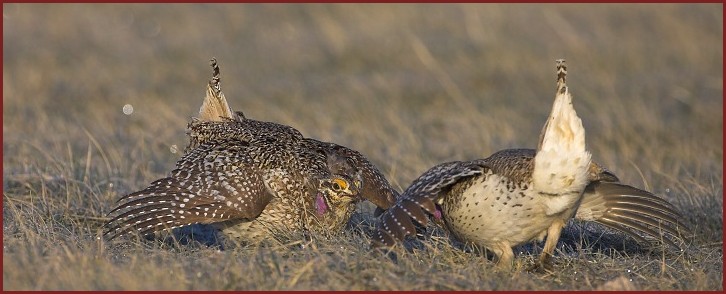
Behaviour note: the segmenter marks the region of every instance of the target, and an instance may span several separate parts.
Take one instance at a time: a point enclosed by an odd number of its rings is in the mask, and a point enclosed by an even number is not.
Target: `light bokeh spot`
[[[130,115],[132,114],[134,110],[132,105],[130,104],[125,104],[122,110],[125,115]]]

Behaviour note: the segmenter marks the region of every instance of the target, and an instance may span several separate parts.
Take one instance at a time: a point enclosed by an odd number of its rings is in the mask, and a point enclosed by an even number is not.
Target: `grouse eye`
[[[334,179],[332,187],[336,190],[343,190],[347,189],[348,185],[347,185],[346,181],[345,181],[341,179]]]

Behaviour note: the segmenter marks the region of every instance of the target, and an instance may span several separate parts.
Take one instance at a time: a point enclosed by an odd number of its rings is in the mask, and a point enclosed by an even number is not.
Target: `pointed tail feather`
[[[225,96],[221,89],[221,84],[220,71],[215,58],[211,58],[210,64],[213,69],[213,76],[208,84],[205,98],[199,112],[199,119],[203,121],[223,121],[226,119],[237,119],[238,114],[232,111],[228,104]]]

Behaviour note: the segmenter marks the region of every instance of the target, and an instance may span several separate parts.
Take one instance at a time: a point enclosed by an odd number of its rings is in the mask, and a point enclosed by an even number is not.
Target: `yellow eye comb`
[[[339,178],[335,178],[334,181],[334,183],[338,184],[340,187],[340,189],[344,190],[348,189],[348,182],[343,179]]]

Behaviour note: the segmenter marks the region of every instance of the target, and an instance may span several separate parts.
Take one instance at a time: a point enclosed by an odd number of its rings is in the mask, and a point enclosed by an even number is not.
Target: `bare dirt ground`
[[[288,5],[256,4],[217,5],[3,4],[3,290],[192,289],[243,289],[426,290],[430,289],[587,290],[596,289],[723,290],[723,5],[495,5],[491,4],[363,5]],[[685,252],[662,248],[648,249],[599,226],[573,223],[563,234],[555,256],[557,273],[544,276],[523,270],[539,254],[539,245],[518,247],[514,271],[498,273],[483,253],[458,245],[435,228],[393,256],[383,256],[368,250],[372,206],[363,203],[345,233],[284,244],[223,249],[206,243],[127,239],[109,243],[96,240],[106,214],[120,196],[142,188],[171,170],[186,144],[185,126],[199,108],[210,73],[207,61],[214,56],[220,61],[223,87],[232,107],[252,118],[291,125],[310,137],[347,145],[367,155],[400,190],[437,162],[482,158],[500,149],[519,147],[533,148],[549,110],[555,89],[554,59],[566,58],[569,66],[568,82],[587,132],[587,142],[595,160],[604,164],[625,182],[668,199],[681,211],[696,235]],[[126,104],[134,108],[127,116],[122,110]]]

